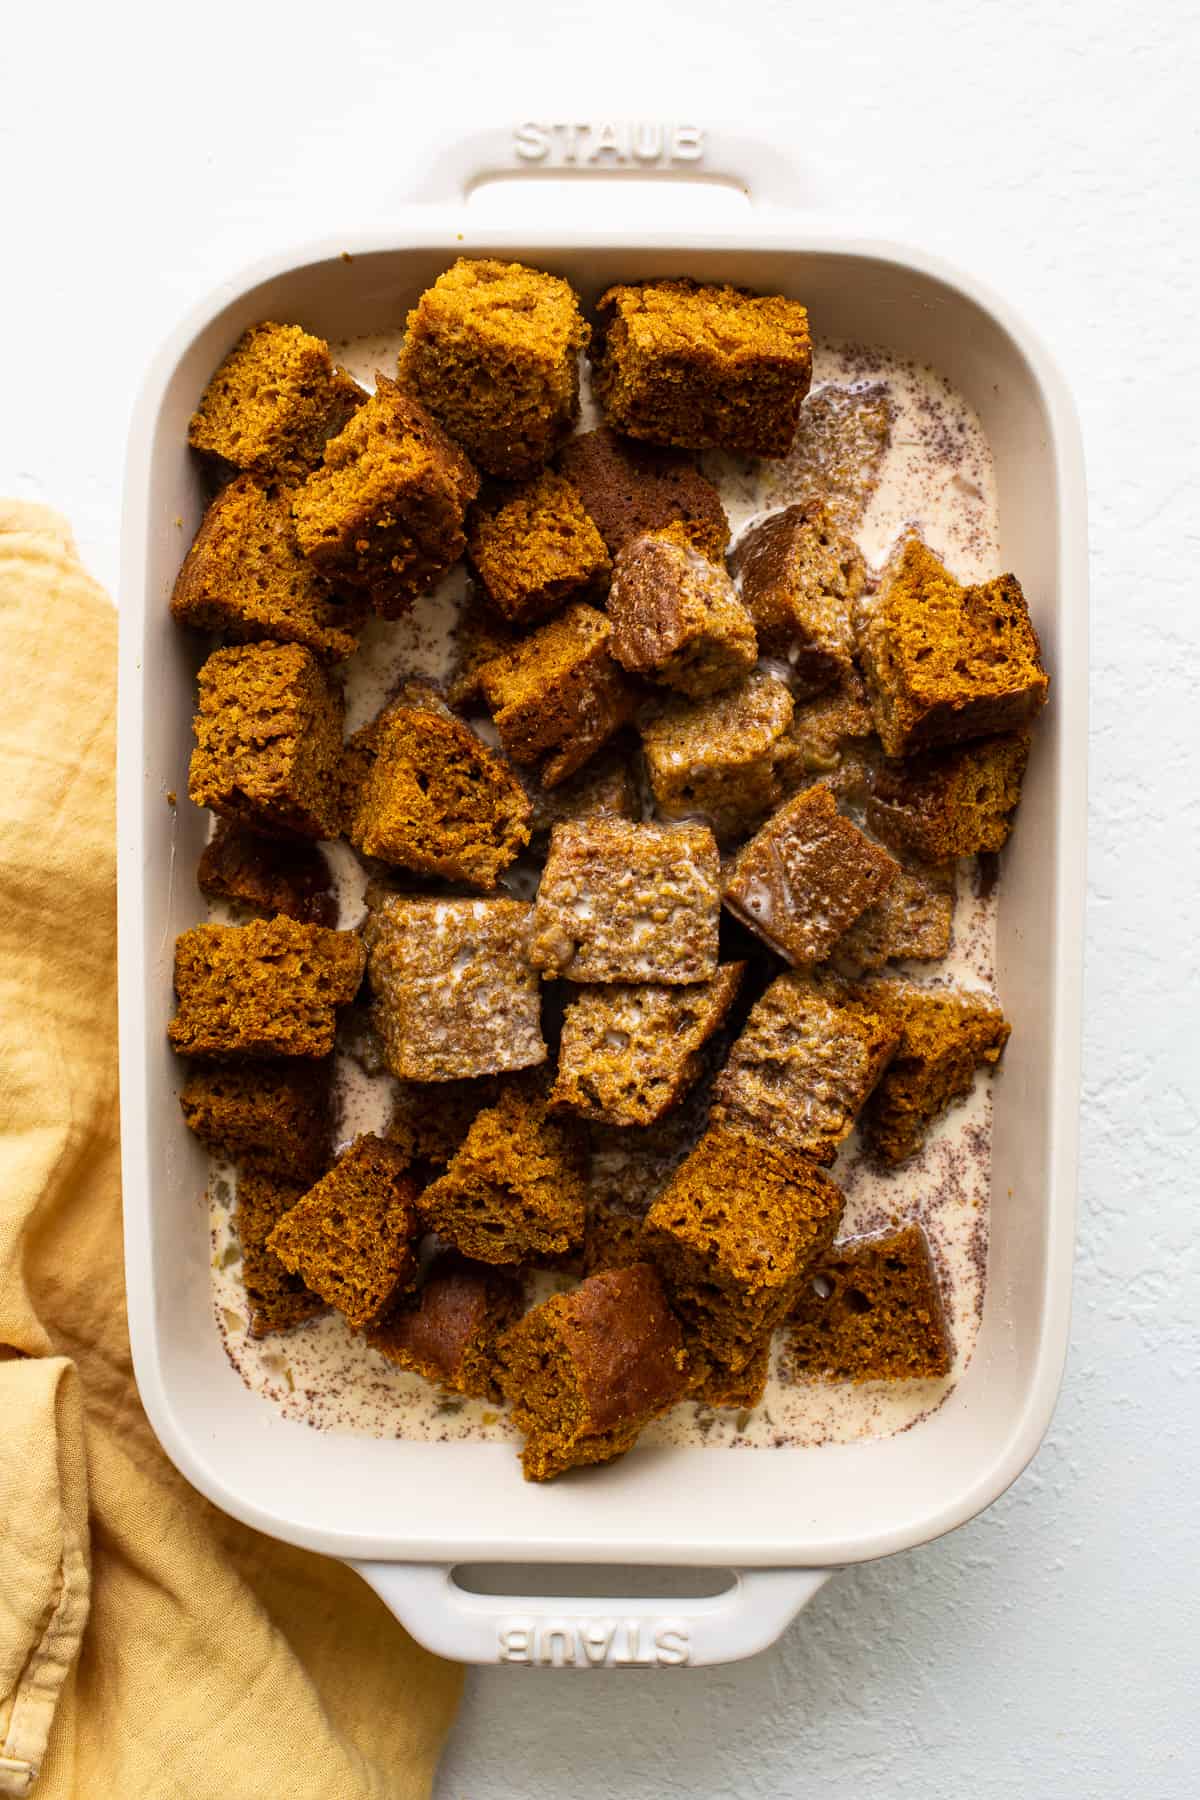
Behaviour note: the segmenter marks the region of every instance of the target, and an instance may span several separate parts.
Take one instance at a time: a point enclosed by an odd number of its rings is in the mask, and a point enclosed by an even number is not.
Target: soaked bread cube
[[[895,960],[937,961],[948,954],[952,937],[955,885],[955,863],[926,864],[910,859],[902,862],[899,874],[877,902],[867,908],[839,938],[829,960],[838,974],[854,977]]]
[[[784,1157],[795,1153],[829,1166],[900,1042],[900,1028],[888,1014],[873,1014],[864,1006],[849,1011],[804,977],[790,972],[776,978],[756,1002],[715,1084],[711,1118],[746,1136],[762,1138]]]
[[[375,1019],[389,1072],[403,1081],[441,1082],[525,1068],[543,1062],[547,1056],[540,1025],[540,984],[529,954],[533,906],[510,899],[422,899],[368,892],[370,914],[365,931]]]
[[[232,481],[211,503],[177,577],[171,603],[172,616],[181,624],[222,635],[231,642],[269,641],[300,644],[325,661],[341,661],[355,650],[367,610],[361,600],[340,597],[319,575],[301,551],[294,527],[290,490],[270,490],[248,475]]]
[[[365,959],[364,947],[357,936],[279,917],[242,926],[202,925],[180,935],[175,946],[175,985],[179,1005],[167,1031],[171,1044],[179,1053],[200,1057],[325,1057],[334,1049],[335,1009],[352,1001],[361,982]]]
[[[903,539],[890,560],[877,595],[857,610],[857,640],[880,739],[888,757],[902,757],[933,746],[1015,730],[1027,724],[1046,702],[1049,684],[1038,641],[1019,582],[1010,574],[976,587],[963,588],[939,559],[916,535]]]
[[[392,706],[377,723],[369,744],[369,766],[347,819],[347,835],[364,854],[419,872],[490,889],[529,840],[530,804],[514,773],[461,721],[427,707]]]
[[[549,1480],[575,1466],[607,1462],[630,1450],[644,1426],[686,1394],[686,1360],[681,1333],[653,1267],[643,1263],[595,1274],[570,1293],[552,1297],[526,1315],[501,1341],[500,1381],[519,1430],[526,1436],[521,1465],[528,1480]]]
[[[823,786],[813,786],[788,800],[738,853],[725,873],[723,903],[779,954],[803,967],[827,959],[844,930],[868,907],[880,899],[899,873],[899,863],[839,814],[833,797]]]
[[[522,1284],[506,1271],[476,1263],[452,1252],[439,1255],[430,1267],[417,1295],[404,1299],[378,1323],[367,1328],[366,1337],[372,1348],[398,1367],[418,1373],[443,1390],[472,1397],[501,1399],[496,1373],[498,1338],[520,1313],[523,1300]]]
[[[400,384],[420,400],[481,468],[494,475],[517,479],[541,468],[575,421],[579,408],[579,353],[590,337],[575,294],[566,281],[522,264],[461,258],[425,292],[409,316],[398,368]]]
[[[874,734],[874,719],[865,685],[856,671],[851,671],[837,686],[795,705],[792,722],[780,743],[775,766],[784,791],[790,794],[812,785],[816,776],[837,775],[845,762],[849,768],[855,767],[855,756]],[[866,783],[855,797],[866,799]]]
[[[611,566],[603,539],[582,504],[578,491],[564,477],[545,471],[513,492],[498,494],[476,507],[468,533],[468,554],[491,603],[506,621],[516,625],[537,622],[557,610],[570,596],[580,597],[606,586]]]
[[[417,1246],[421,1228],[415,1202],[417,1190],[396,1147],[368,1133],[355,1139],[330,1171],[284,1215],[269,1236],[268,1247],[289,1271],[302,1277],[307,1286],[340,1312],[351,1327],[358,1330],[378,1319],[418,1278]]]
[[[324,1059],[317,1062],[281,1061],[226,1063],[195,1069],[179,1094],[184,1121],[212,1153],[245,1166],[307,1184],[327,1168],[332,1152],[329,1062]]]
[[[224,465],[263,477],[297,478],[319,462],[327,439],[339,433],[367,396],[346,372],[334,366],[327,342],[295,326],[264,322],[247,330],[214,374],[189,425],[189,444]]]
[[[653,1123],[678,1102],[702,1072],[702,1048],[725,1021],[744,972],[743,964],[730,964],[718,969],[713,981],[695,986],[619,985],[585,988],[566,1006],[556,1080],[550,1096],[551,1106],[587,1119],[616,1126],[643,1126]]]
[[[741,601],[753,622],[762,653],[786,660],[798,692],[814,693],[851,677],[853,653],[852,606],[864,588],[866,566],[854,540],[839,529],[830,510],[821,501],[812,501],[771,515],[741,538],[731,558],[731,571],[738,580]]]
[[[718,965],[719,865],[716,843],[708,828],[695,826],[660,827],[609,818],[555,826],[537,897],[530,959],[547,976],[583,983],[650,982],[672,985],[712,981]]]
[[[550,789],[577,771],[633,715],[634,693],[610,655],[612,630],[609,620],[593,607],[574,602],[559,616],[480,669],[479,684],[490,707],[503,749],[517,764],[540,764],[539,780]]]
[[[985,994],[953,988],[921,988],[897,980],[876,980],[848,990],[847,1003],[889,1017],[902,1033],[896,1051],[863,1116],[863,1134],[869,1146],[883,1162],[895,1166],[920,1149],[932,1124],[955,1101],[970,1093],[978,1067],[997,1063],[1012,1031],[999,1006]]]
[[[634,538],[677,524],[695,548],[716,563],[720,563],[730,536],[728,520],[717,489],[701,474],[690,457],[681,452],[638,443],[605,427],[571,438],[559,454],[559,468],[580,494],[584,507],[596,525],[611,555],[616,557]]]
[[[331,926],[336,924],[338,910],[330,867],[314,845],[280,839],[264,839],[226,819],[219,819],[214,834],[202,854],[197,869],[197,884],[206,895],[237,904],[267,917],[282,913],[300,922]]]
[[[687,279],[667,279],[611,287],[600,297],[591,351],[594,391],[609,424],[637,438],[694,449],[715,448],[756,456],[781,457],[788,452],[812,375],[812,354],[806,309],[797,302],[778,295],[761,296],[729,286],[706,286]]]
[[[532,777],[527,778],[526,785],[532,808],[530,826],[533,839],[545,838],[556,824],[598,818],[636,819],[640,817],[641,803],[629,750],[619,741],[600,752],[575,774],[551,789],[545,789]]]
[[[793,1315],[787,1342],[788,1373],[794,1378],[842,1381],[934,1379],[948,1375],[954,1353],[939,1286],[924,1233],[914,1222],[898,1230],[852,1239],[835,1246],[815,1267]]]
[[[241,1248],[240,1270],[249,1311],[249,1333],[255,1338],[290,1329],[326,1311],[326,1303],[306,1286],[300,1276],[290,1272],[267,1245],[275,1226],[302,1196],[306,1183],[260,1169],[244,1169],[239,1172],[233,1225]]]
[[[774,486],[779,498],[802,504],[814,500],[826,506],[842,530],[852,533],[858,528],[875,493],[892,436],[893,408],[885,383],[857,382],[850,384],[827,383],[809,393],[800,410],[798,427],[786,460],[779,466]]]
[[[666,820],[701,818],[721,841],[746,835],[783,797],[775,765],[793,718],[793,700],[785,684],[764,670],[754,670],[738,685],[700,702],[673,698],[659,714],[641,724],[643,760],[658,816]]]
[[[1011,830],[1031,746],[1029,733],[1017,733],[928,753],[900,762],[884,762],[875,773],[867,814],[868,825],[884,842],[931,861],[1002,850]]]
[[[711,561],[689,543],[676,526],[637,538],[617,556],[608,601],[608,616],[612,626],[611,653],[624,668],[697,698],[717,693],[745,677],[754,666],[758,652],[753,625],[723,567]]]
[[[689,1397],[701,1405],[724,1410],[752,1411],[763,1400],[770,1373],[773,1339],[773,1333],[765,1333],[741,1369],[733,1370],[698,1342],[688,1344],[692,1381]]]
[[[342,743],[343,703],[340,689],[332,685],[311,652],[297,645],[258,644],[217,650],[199,670],[197,711],[194,720],[195,747],[189,769],[189,797],[194,803],[254,829],[330,839],[338,834],[336,786]]]
[[[642,1238],[643,1212],[620,1209],[603,1203],[592,1203],[588,1209],[583,1251],[582,1270],[585,1277],[606,1270],[628,1267],[646,1261],[646,1251]]]
[[[709,1129],[648,1213],[644,1229],[646,1249],[660,1268],[672,1304],[692,1336],[733,1374],[743,1369],[761,1349],[763,1338],[793,1309],[813,1263],[829,1248],[841,1218],[843,1199],[837,1186],[803,1157],[782,1158],[764,1143],[716,1126]]]
[[[533,1257],[558,1256],[582,1245],[586,1211],[586,1187],[582,1149],[572,1128],[548,1116],[544,1098],[510,1089],[501,1095],[496,1105],[478,1114],[445,1173],[423,1191],[418,1204],[427,1226],[443,1241],[469,1256],[490,1264],[519,1264]]]
[[[294,516],[299,544],[319,574],[332,584],[366,592],[375,610],[390,618],[408,612],[414,598],[431,588],[463,554],[465,510],[478,491],[478,477],[465,456],[427,412],[386,377],[378,376],[375,394],[326,447],[323,460],[294,497]]]

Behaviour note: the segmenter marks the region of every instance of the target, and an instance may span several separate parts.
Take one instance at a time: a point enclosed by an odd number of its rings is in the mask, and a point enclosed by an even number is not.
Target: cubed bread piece
[[[702,1048],[725,1021],[744,972],[744,964],[729,964],[717,969],[713,981],[694,986],[612,985],[585,988],[568,1004],[563,1025],[556,1080],[550,1098],[552,1106],[586,1119],[615,1126],[650,1125],[676,1104],[702,1072]]]
[[[844,931],[870,905],[876,903],[899,873],[899,863],[838,813],[832,794],[820,785],[795,795],[774,813],[733,860],[724,877],[724,905],[790,962],[804,966],[825,960]]]
[[[488,663],[508,653],[518,640],[515,630],[503,622],[487,602],[476,584],[472,584],[472,589],[455,622],[452,632],[453,660],[445,695],[453,707],[469,711],[483,706],[482,672]]]
[[[508,898],[419,900],[397,895],[377,896],[366,929],[370,981],[375,997],[375,1017],[390,1072],[401,1080],[440,1082],[525,1068],[546,1060],[540,1022],[540,983],[529,954],[533,907]]]
[[[301,551],[294,526],[290,490],[270,490],[248,475],[232,481],[211,503],[177,577],[171,603],[172,614],[178,623],[201,630],[220,633],[233,642],[269,641],[300,644],[325,661],[340,661],[355,651],[367,608],[358,598],[340,598],[319,575]]]
[[[400,616],[462,556],[466,542],[463,526],[467,507],[478,491],[478,476],[461,451],[421,406],[385,377],[378,375],[376,393],[326,447],[323,462],[294,497],[294,515],[300,546],[320,575],[333,584],[367,592],[375,609],[387,617]]]
[[[461,258],[425,292],[410,315],[399,361],[399,383],[420,400],[481,468],[494,475],[518,479],[540,469],[572,426],[579,411],[579,353],[590,337],[574,292],[565,280],[520,264]]]
[[[758,649],[754,629],[726,571],[693,547],[675,525],[633,540],[617,557],[608,599],[608,616],[612,626],[611,653],[624,668],[698,699],[716,693],[743,679],[756,664]]]
[[[503,749],[516,763],[539,766],[542,785],[552,788],[575,772],[633,715],[634,693],[611,656],[612,627],[604,614],[582,603],[573,603],[560,615],[481,668],[479,682],[493,716]]]
[[[514,491],[498,492],[478,504],[468,525],[468,548],[471,561],[492,604],[508,623],[519,625],[540,621],[559,609],[572,595],[578,598],[606,587],[611,566],[605,543],[572,484],[560,475],[545,471]]]
[[[290,1329],[326,1311],[323,1299],[307,1288],[299,1276],[290,1272],[267,1245],[275,1226],[303,1195],[306,1184],[258,1169],[244,1169],[239,1172],[233,1224],[241,1247],[240,1271],[248,1305],[250,1336],[259,1337]]]
[[[729,523],[717,489],[701,474],[690,457],[681,452],[643,444],[603,427],[571,438],[559,454],[559,467],[581,496],[584,507],[596,525],[611,555],[615,557],[628,543],[647,532],[678,524],[698,551],[720,564],[730,535]]]
[[[956,1100],[971,1092],[977,1068],[998,1061],[1012,1030],[998,1005],[986,995],[953,988],[922,988],[894,980],[877,980],[849,990],[850,1002],[891,1017],[902,1033],[894,1057],[863,1115],[863,1134],[870,1148],[887,1164],[896,1165],[920,1149],[933,1122]]]
[[[714,1086],[712,1119],[746,1136],[762,1138],[784,1157],[797,1153],[829,1166],[896,1049],[901,1028],[886,1014],[871,1014],[867,1008],[844,1009],[803,976],[788,972],[771,983],[755,1004]]]
[[[487,1107],[494,1106],[502,1093],[501,1076],[481,1076],[440,1081],[402,1081],[395,1084],[392,1109],[384,1136],[401,1147],[410,1163],[424,1163],[445,1167],[461,1145],[476,1115]]]
[[[289,1270],[300,1275],[309,1288],[338,1310],[354,1330],[378,1320],[418,1278],[417,1246],[422,1227],[415,1203],[418,1188],[405,1171],[404,1158],[396,1147],[369,1133],[356,1138],[330,1171],[293,1206],[272,1231],[267,1246]]]
[[[425,1189],[418,1202],[426,1225],[445,1243],[488,1264],[519,1264],[533,1257],[562,1255],[582,1244],[585,1224],[586,1188],[582,1150],[574,1129],[548,1116],[545,1101],[537,1095],[507,1090],[494,1106],[478,1114],[444,1174]]]
[[[1049,684],[1038,641],[1019,582],[1010,574],[978,586],[963,588],[919,537],[905,537],[891,556],[877,595],[857,608],[857,641],[880,738],[888,757],[902,757],[938,745],[1015,730],[1027,724],[1046,702]]]
[[[583,983],[650,982],[672,985],[711,981],[717,968],[719,905],[719,859],[712,833],[702,826],[653,826],[608,818],[555,826],[537,897],[530,958],[546,976]]]
[[[585,1277],[605,1270],[628,1267],[646,1260],[646,1253],[642,1238],[643,1213],[594,1203],[588,1209],[583,1252],[582,1271]]]
[[[203,664],[198,677],[198,705],[194,720],[195,745],[189,769],[189,796],[193,803],[258,830],[328,839],[338,835],[337,777],[342,747],[343,703],[340,689],[332,685],[313,654],[300,646],[264,644],[219,649]]]
[[[815,693],[849,677],[852,669],[853,648],[852,609],[865,584],[865,562],[853,539],[839,530],[831,510],[821,501],[812,501],[774,513],[741,537],[731,559],[731,570],[739,582],[740,598],[753,623],[762,653],[786,660],[798,692]]]
[[[629,1450],[648,1422],[686,1394],[683,1338],[653,1267],[645,1263],[593,1275],[571,1292],[553,1297],[527,1314],[501,1341],[500,1382],[513,1408],[514,1421],[526,1438],[521,1463],[527,1480],[548,1480],[575,1466],[607,1462]]]
[[[827,383],[811,391],[801,407],[797,430],[785,462],[779,468],[776,486],[780,498],[799,503],[815,500],[826,504],[842,529],[852,534],[860,524],[877,489],[884,459],[892,441],[893,407],[885,383],[860,381],[849,384]]]
[[[790,794],[812,785],[815,777],[837,774],[846,758],[863,748],[874,732],[874,719],[864,682],[854,670],[835,687],[795,705],[792,722],[780,743],[775,766],[784,791]],[[858,797],[865,800],[866,784]]]
[[[763,1400],[770,1373],[773,1339],[773,1333],[766,1333],[752,1352],[744,1366],[735,1371],[698,1343],[688,1345],[692,1379],[689,1397],[699,1404],[718,1409],[736,1409],[747,1412],[753,1411]]]
[[[782,1158],[763,1143],[712,1126],[651,1209],[644,1226],[646,1250],[660,1268],[673,1306],[689,1331],[733,1374],[745,1368],[771,1330],[793,1309],[812,1264],[829,1248],[840,1220],[844,1201],[838,1187],[803,1157]]]
[[[556,824],[598,818],[636,819],[640,817],[641,805],[630,749],[619,740],[604,749],[575,774],[551,789],[546,789],[532,776],[525,781],[532,808],[530,826],[533,839],[545,838]]]
[[[924,1231],[914,1222],[897,1230],[849,1240],[835,1246],[814,1268],[793,1316],[786,1349],[789,1374],[793,1377],[839,1381],[937,1379],[950,1373],[953,1349],[939,1287]]]
[[[867,811],[868,826],[886,842],[932,862],[1003,849],[1011,830],[1031,746],[1030,734],[1022,732],[929,752],[902,762],[884,762],[875,773]]]
[[[365,1333],[369,1344],[393,1365],[420,1374],[443,1390],[472,1397],[501,1399],[496,1373],[498,1339],[520,1313],[523,1300],[522,1284],[509,1273],[448,1252],[438,1256],[431,1265],[417,1294],[404,1300]]]
[[[319,462],[327,439],[338,433],[366,399],[365,393],[344,370],[335,367],[327,343],[296,326],[264,322],[247,330],[214,374],[189,425],[190,446],[231,467],[265,477],[297,478]]]
[[[611,1127],[593,1124],[588,1127],[590,1200],[593,1211],[633,1212],[642,1218],[701,1139],[707,1124],[709,1075],[707,1067],[700,1081],[685,1096],[683,1101],[651,1125],[633,1128]]]
[[[832,967],[841,975],[855,977],[894,960],[937,961],[948,954],[952,938],[955,891],[955,863],[925,864],[909,859],[902,863],[899,875],[878,901],[866,909],[839,938],[831,954]]]
[[[747,835],[782,798],[775,762],[793,717],[793,701],[786,685],[768,672],[755,669],[738,685],[699,702],[673,698],[658,715],[641,723],[643,759],[658,816],[668,821],[702,817],[721,842]]]
[[[325,1057],[334,1049],[335,1009],[353,999],[363,976],[365,952],[358,935],[299,923],[282,916],[270,921],[254,921],[241,927],[204,924],[180,935],[175,946],[175,986],[179,1004],[167,1034],[177,1052],[198,1057]]]
[[[406,710],[437,714],[440,719],[455,718],[438,688],[430,682],[414,679],[402,683],[375,716],[348,737],[344,743],[339,768],[338,810],[343,834],[362,851],[360,817],[364,796],[385,736],[385,728],[393,713]]]
[[[796,301],[777,295],[760,296],[729,286],[706,286],[684,278],[614,286],[600,297],[591,351],[594,391],[609,424],[637,438],[694,449],[715,448],[756,456],[783,457],[789,449],[812,374],[812,353],[806,309]]]
[[[227,1063],[198,1068],[190,1075],[179,1096],[185,1122],[211,1152],[239,1164],[304,1183],[314,1181],[327,1167],[332,1155],[329,1061],[290,1061]]]
[[[197,869],[197,884],[206,895],[232,902],[268,917],[283,914],[300,922],[332,926],[337,922],[338,910],[329,864],[314,845],[278,839],[265,839],[224,818],[219,820],[214,834],[202,853]]]
[[[388,707],[372,740],[369,769],[347,823],[347,835],[364,854],[419,872],[490,889],[529,839],[530,805],[524,789],[509,767],[462,721],[426,708]]]

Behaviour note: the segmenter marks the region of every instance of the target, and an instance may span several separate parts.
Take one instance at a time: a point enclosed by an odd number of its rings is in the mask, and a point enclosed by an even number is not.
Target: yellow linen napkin
[[[458,1697],[460,1672],[418,1648],[361,1580],[341,1564],[266,1539],[220,1514],[186,1484],[161,1452],[136,1398],[125,1319],[118,1155],[114,837],[115,612],[79,563],[65,522],[45,508],[0,501],[0,1338],[0,1794],[50,1799],[359,1800],[425,1795]]]

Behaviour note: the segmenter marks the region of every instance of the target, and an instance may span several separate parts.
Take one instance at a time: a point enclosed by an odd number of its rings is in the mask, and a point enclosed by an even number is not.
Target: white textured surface
[[[1043,6],[831,0],[732,11],[723,0],[694,0],[685,13],[630,4],[510,9],[462,0],[452,16],[360,0],[348,17],[297,3],[285,13],[217,0],[194,17],[159,7],[28,9],[7,22],[0,90],[7,252],[0,307],[8,347],[0,489],[51,500],[71,513],[89,565],[115,581],[120,475],[128,407],[145,358],[194,297],[263,249],[387,213],[436,130],[523,113],[736,119],[793,148],[811,202],[911,236],[987,276],[1040,326],[1077,390],[1088,444],[1093,514],[1093,768],[1081,1238],[1072,1357],[1056,1423],[1035,1465],[988,1515],[944,1542],[830,1582],[777,1651],[727,1671],[643,1678],[495,1671],[475,1676],[439,1781],[443,1800],[569,1793],[590,1800],[611,1794],[894,1796],[1053,1796],[1055,1800],[1190,1800],[1200,1785],[1195,1717],[1197,1405],[1197,962],[1196,603],[1195,12],[1178,0],[1138,10],[1106,0]]]

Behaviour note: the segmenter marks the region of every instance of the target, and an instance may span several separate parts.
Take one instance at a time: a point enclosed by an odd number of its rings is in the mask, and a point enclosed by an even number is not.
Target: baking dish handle
[[[454,1579],[454,1565],[364,1561],[351,1563],[416,1640],[432,1652],[463,1663],[551,1667],[624,1669],[715,1665],[743,1659],[771,1646],[829,1577],[833,1570],[773,1568],[733,1571],[733,1585],[715,1596],[663,1599],[546,1597],[486,1594],[464,1589]]]
[[[804,203],[801,178],[795,164],[771,144],[740,132],[710,127],[625,121],[615,124],[596,121],[576,124],[527,123],[486,128],[447,141],[435,149],[405,196],[418,203],[459,205],[476,187],[491,181],[530,177],[563,180],[629,178],[710,183],[730,187],[744,194],[756,207],[793,210]]]

